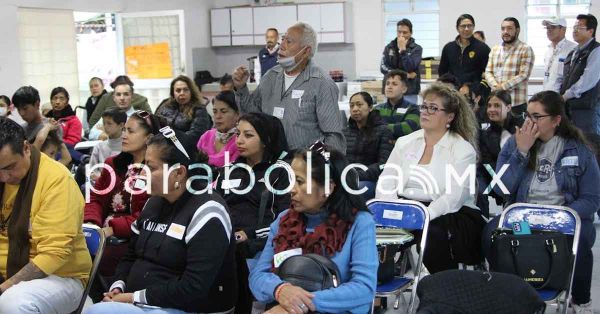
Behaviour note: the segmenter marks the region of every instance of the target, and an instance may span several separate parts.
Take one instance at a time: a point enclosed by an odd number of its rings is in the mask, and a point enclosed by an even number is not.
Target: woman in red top
[[[60,123],[63,131],[63,142],[68,146],[73,146],[79,142],[80,142],[82,135],[82,124],[69,104],[69,94],[65,88],[61,87],[56,87],[51,92],[51,100],[52,110],[47,113],[46,117],[54,119]]]
[[[152,136],[159,133],[160,128],[167,125],[157,117],[145,111],[137,111],[126,122],[122,137],[122,152],[115,156],[107,158],[93,189],[86,189],[86,199],[89,192],[89,202],[86,203],[84,213],[84,221],[102,227],[107,237],[114,236],[120,239],[129,239],[131,235],[130,225],[139,215],[148,198],[145,181],[140,173],[145,163],[146,141]],[[107,245],[100,267],[100,274],[104,276],[112,276],[120,258],[127,250],[127,244]]]

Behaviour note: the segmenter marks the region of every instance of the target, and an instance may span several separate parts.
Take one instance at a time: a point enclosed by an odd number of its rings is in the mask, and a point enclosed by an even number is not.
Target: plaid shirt
[[[511,91],[512,101],[513,105],[518,105],[526,103],[528,97],[527,90],[528,80],[533,68],[535,57],[532,48],[519,40],[516,40],[513,45],[507,46],[505,44],[494,46],[490,53],[489,59],[485,73],[485,78],[491,88]]]

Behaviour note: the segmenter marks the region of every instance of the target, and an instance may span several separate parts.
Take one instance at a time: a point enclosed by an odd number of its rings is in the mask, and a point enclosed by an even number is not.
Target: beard
[[[503,42],[507,44],[511,44],[515,42],[517,38],[517,34],[513,36],[508,37],[510,38],[508,39],[504,39],[504,37],[502,38]]]

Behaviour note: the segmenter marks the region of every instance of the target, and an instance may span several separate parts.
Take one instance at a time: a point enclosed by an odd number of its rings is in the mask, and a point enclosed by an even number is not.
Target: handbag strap
[[[536,289],[542,289],[546,287],[550,281],[549,279],[555,271],[555,265],[554,260],[556,256],[556,244],[554,243],[554,239],[550,238],[551,239],[545,239],[545,247],[547,252],[550,258],[550,267],[549,272],[544,280],[544,284]],[[511,240],[511,249],[514,268],[520,277],[525,277],[519,268],[519,264],[517,260],[519,241],[515,239],[516,240]]]

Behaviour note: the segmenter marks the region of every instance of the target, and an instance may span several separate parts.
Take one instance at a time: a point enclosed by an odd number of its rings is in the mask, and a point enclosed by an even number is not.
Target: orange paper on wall
[[[130,46],[125,48],[125,59],[127,75],[132,78],[145,79],[149,79],[172,78],[172,67],[169,46],[168,42],[163,43],[160,43],[144,45]]]

